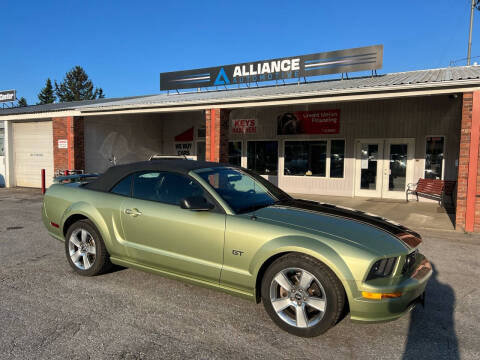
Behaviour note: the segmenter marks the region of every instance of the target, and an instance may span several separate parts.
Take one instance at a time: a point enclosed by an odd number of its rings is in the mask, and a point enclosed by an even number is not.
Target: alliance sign
[[[381,69],[383,59],[383,45],[372,46],[290,57],[214,67],[164,73],[160,73],[160,90],[168,90],[234,85],[245,83],[292,79],[297,79],[312,76],[339,73]]]
[[[0,103],[10,102],[14,102],[16,99],[16,90],[7,90],[5,91],[0,91]]]

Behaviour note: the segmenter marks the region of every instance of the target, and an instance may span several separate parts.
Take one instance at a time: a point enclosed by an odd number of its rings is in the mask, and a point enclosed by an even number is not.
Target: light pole
[[[477,7],[480,11],[480,0],[472,0],[471,5],[470,21],[469,36],[468,48],[467,59],[467,66],[469,66],[471,61],[471,51],[472,37],[473,23],[474,13],[474,9]]]

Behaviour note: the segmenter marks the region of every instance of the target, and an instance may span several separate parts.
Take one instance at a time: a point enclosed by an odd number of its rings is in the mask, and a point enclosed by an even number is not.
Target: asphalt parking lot
[[[480,359],[480,293],[479,286],[480,264],[480,237],[449,231],[437,232],[418,229],[424,237],[423,252],[433,263],[437,275],[429,282],[426,309],[417,308],[410,314],[394,322],[368,325],[354,324],[347,317],[323,336],[310,339],[297,338],[282,331],[272,323],[262,306],[222,293],[186,284],[136,270],[124,269],[100,276],[87,278],[76,275],[66,262],[63,244],[49,237],[40,220],[41,197],[37,191],[0,189],[0,359],[175,359],[196,358],[205,359],[250,358],[283,359],[315,358],[324,359]]]

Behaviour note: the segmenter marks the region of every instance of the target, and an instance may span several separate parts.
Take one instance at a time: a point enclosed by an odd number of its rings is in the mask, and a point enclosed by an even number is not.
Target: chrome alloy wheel
[[[95,261],[96,257],[96,252],[95,241],[91,234],[85,229],[80,228],[73,231],[69,239],[69,254],[72,261],[76,267],[82,270],[87,270],[92,267]]]
[[[300,328],[308,328],[317,325],[325,314],[327,303],[326,295],[321,283],[316,277],[307,271],[299,268],[287,268],[277,273],[273,279],[270,286],[270,300],[274,310],[281,319],[288,324]]]

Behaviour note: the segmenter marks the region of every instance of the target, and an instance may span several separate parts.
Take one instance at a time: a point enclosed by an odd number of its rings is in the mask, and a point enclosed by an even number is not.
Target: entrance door
[[[389,198],[405,198],[406,184],[413,182],[413,169],[414,143],[414,139],[385,139],[384,154],[384,169],[382,197]]]
[[[356,161],[355,194],[357,196],[379,197],[386,198],[403,198],[405,195],[406,185],[412,182],[413,174],[414,139],[364,139],[356,141]]]
[[[356,158],[356,173],[355,196],[379,197],[382,196],[383,152],[383,140],[377,140],[363,140],[357,141]]]

